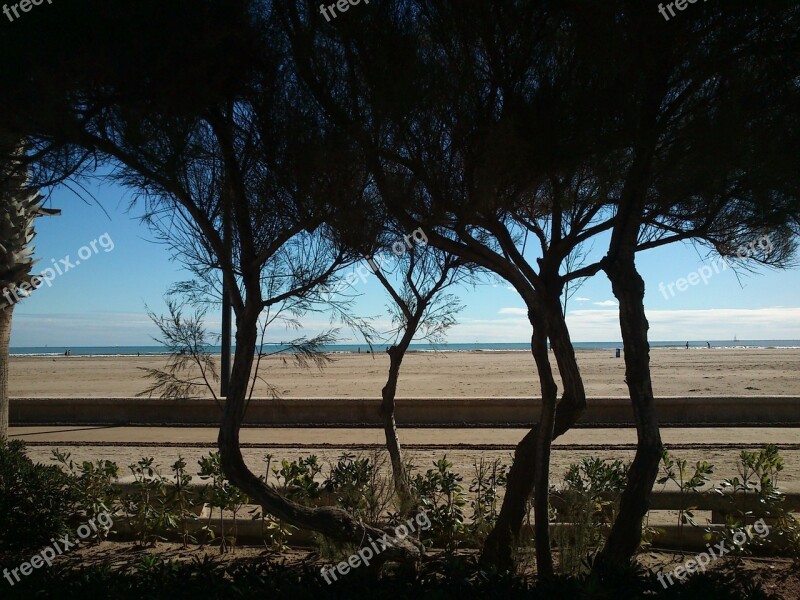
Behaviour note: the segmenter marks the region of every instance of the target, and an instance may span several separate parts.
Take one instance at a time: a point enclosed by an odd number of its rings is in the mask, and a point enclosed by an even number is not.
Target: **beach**
[[[655,396],[766,395],[800,395],[800,349],[781,348],[769,349],[656,349],[651,349],[651,369]],[[411,352],[404,358],[397,397],[501,397],[538,395],[538,380],[532,358],[527,352]],[[134,396],[149,387],[144,369],[161,369],[167,360],[164,356],[64,357],[16,357],[11,358],[9,392],[12,397],[43,397],[47,396],[92,397]],[[323,368],[300,368],[290,356],[274,356],[263,359],[259,373],[265,380],[257,383],[255,393],[257,397],[271,396],[269,385],[282,397],[378,397],[387,377],[388,358],[382,348],[373,354],[331,354],[332,361]],[[578,350],[576,353],[588,396],[627,396],[623,358],[615,358],[613,350]]]
[[[651,353],[655,395],[683,397],[800,395],[800,349],[655,349]],[[46,463],[53,448],[69,449],[77,460],[108,458],[124,466],[147,454],[165,468],[180,453],[194,466],[201,455],[214,450],[217,431],[212,428],[110,427],[60,426],[52,427],[12,427],[10,436],[30,442],[29,455]],[[403,362],[398,397],[501,397],[538,395],[538,383],[532,359],[527,352],[410,352]],[[13,397],[125,397],[141,393],[147,386],[144,369],[163,368],[166,359],[162,356],[72,357],[12,357],[10,392]],[[383,352],[373,355],[341,353],[332,355],[332,361],[323,369],[302,369],[289,357],[271,357],[262,361],[261,374],[282,397],[380,397],[389,361]],[[800,430],[789,428],[706,428],[678,427],[663,430],[664,442],[676,448],[679,456],[690,461],[711,460],[717,467],[714,480],[735,476],[739,450],[777,442],[788,464],[783,481],[791,490],[800,487]],[[510,462],[514,447],[526,432],[521,429],[401,429],[401,437],[415,463],[423,470],[445,454],[465,476],[480,457]],[[382,446],[381,429],[243,429],[243,452],[250,467],[259,470],[265,452],[272,452],[278,460],[316,453],[330,462],[343,451],[370,452]],[[568,465],[585,456],[631,461],[635,447],[635,430],[628,427],[596,430],[574,430],[556,442],[553,454],[553,474],[557,481]],[[627,396],[623,360],[615,358],[613,350],[577,350],[577,356],[589,396]],[[258,382],[255,396],[270,396],[266,383]]]

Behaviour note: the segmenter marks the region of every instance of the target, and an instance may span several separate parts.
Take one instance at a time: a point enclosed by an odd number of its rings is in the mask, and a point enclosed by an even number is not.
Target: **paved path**
[[[217,430],[212,428],[134,427],[42,426],[38,427],[10,427],[10,439],[22,439],[31,446],[82,446],[87,445],[100,446],[205,447],[216,445]],[[325,448],[371,447],[383,445],[383,433],[381,429],[365,428],[244,428],[241,433],[242,447]],[[662,433],[663,442],[673,448],[745,448],[762,446],[767,443],[773,443],[784,449],[800,449],[800,428],[731,428],[719,427],[715,428],[663,428]],[[401,433],[404,446],[412,448],[461,448],[512,449],[528,431],[523,429],[498,429],[466,428],[462,429],[402,428]],[[573,447],[582,449],[633,448],[636,442],[636,431],[630,428],[607,429],[574,429],[555,441],[556,448],[567,449]]]

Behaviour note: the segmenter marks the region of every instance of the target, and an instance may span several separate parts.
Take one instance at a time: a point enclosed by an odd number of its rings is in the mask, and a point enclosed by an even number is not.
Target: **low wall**
[[[189,425],[218,425],[222,411],[212,398],[169,400],[129,397],[105,398],[56,397],[52,398],[12,398],[10,402],[11,425]],[[800,426],[800,396],[708,396],[704,397],[660,397],[656,402],[660,422],[664,425],[723,425]],[[528,426],[537,420],[541,402],[538,398],[505,397],[473,398],[404,398],[397,400],[397,422],[405,426]],[[284,399],[258,398],[250,403],[244,424],[254,426],[379,426],[379,398],[292,398]],[[587,399],[587,410],[578,423],[582,426],[631,426],[633,422],[629,398],[621,397],[597,397]]]
[[[742,511],[748,511],[752,516],[749,523],[765,515],[764,509],[754,494],[718,494],[710,491],[682,494],[676,491],[653,490],[649,503],[650,511],[669,511],[668,520],[658,519],[657,512],[650,512],[650,523],[653,527],[651,543],[656,547],[680,550],[704,550],[709,541],[716,543],[727,529],[725,514],[734,506],[737,515]],[[236,524],[229,518],[225,518],[221,528],[218,517],[209,520],[211,508],[203,499],[205,485],[193,480],[187,487],[188,496],[195,505],[198,520],[189,522],[190,533],[202,540],[204,536],[203,528],[210,526],[218,538],[224,529],[229,537],[236,530],[238,544],[263,545],[265,536],[264,525],[260,519],[240,518]],[[694,510],[712,512],[707,526],[674,525],[676,511],[690,504]],[[290,546],[314,546],[313,532],[301,529],[293,532],[289,540]],[[135,539],[135,534],[124,518],[115,518],[114,530],[118,539]],[[114,485],[120,495],[135,494],[138,488],[131,475],[122,478]],[[772,535],[758,553],[773,552],[781,553],[785,549],[785,543],[779,535]],[[785,493],[782,508],[788,512],[797,513],[800,509],[800,493]],[[563,510],[565,500],[557,491],[550,495],[550,504],[558,510]],[[160,529],[160,533],[166,538],[181,542],[181,537],[175,532],[170,532]],[[574,525],[555,522],[550,525],[551,533],[560,528],[574,528]],[[318,500],[316,506],[335,505],[331,497]],[[535,534],[530,526],[525,526],[523,533],[528,540]],[[765,521],[772,530],[775,520],[765,517]],[[262,514],[268,512],[262,508]],[[243,510],[242,515],[250,511]],[[213,514],[218,515],[217,508]]]

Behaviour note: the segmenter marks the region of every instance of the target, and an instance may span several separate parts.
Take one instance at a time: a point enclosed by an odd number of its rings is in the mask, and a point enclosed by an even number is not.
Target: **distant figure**
[[[67,356],[69,356],[69,350],[65,350],[65,355],[64,353],[65,358]]]
[[[140,352],[137,352],[137,357],[140,357]]]
[[[687,341],[685,346],[688,351],[689,348],[689,342]]]
[[[711,347],[710,342],[707,342],[707,346],[709,350]]]
[[[360,354],[360,347],[358,347],[357,353]]]

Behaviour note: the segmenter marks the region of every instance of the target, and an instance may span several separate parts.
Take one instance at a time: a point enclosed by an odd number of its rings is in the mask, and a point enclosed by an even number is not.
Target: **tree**
[[[418,238],[412,233],[414,241],[401,255],[399,268],[402,283],[398,290],[374,257],[369,260],[370,266],[393,302],[389,307],[395,327],[394,342],[387,349],[389,364],[387,381],[381,392],[382,399],[380,413],[382,417],[387,449],[391,460],[395,489],[402,505],[408,505],[412,496],[402,455],[395,417],[395,400],[402,361],[413,339],[417,336],[435,343],[442,343],[445,333],[455,322],[455,316],[463,307],[456,296],[443,293],[447,288],[464,281],[462,260],[427,247],[427,236]],[[418,245],[424,238],[423,247]]]
[[[10,340],[13,312],[17,303],[43,284],[43,278],[33,273],[34,259],[32,242],[35,236],[34,222],[38,216],[58,214],[55,210],[43,209],[43,197],[27,185],[27,170],[23,161],[13,159],[0,163],[0,285],[2,296],[0,300],[0,438],[7,438],[9,423],[8,373],[9,369]],[[5,152],[0,151],[0,156],[19,156],[23,150],[12,145],[5,146]]]
[[[499,520],[484,549],[485,562],[510,569],[528,497],[535,492],[537,560],[542,577],[552,572],[547,515],[550,444],[579,417],[587,401],[561,305],[566,285],[604,271],[619,302],[628,384],[639,441],[626,492],[600,562],[624,563],[636,550],[659,455],[660,437],[650,374],[643,278],[636,268],[636,252],[693,239],[726,253],[749,236],[768,228],[779,234],[781,253],[763,260],[779,266],[790,254],[798,222],[796,79],[798,8],[776,0],[731,11],[704,3],[693,6],[694,16],[665,24],[657,12],[631,0],[589,6],[578,2],[440,3],[384,1],[327,25],[316,12],[291,3],[233,9],[211,1],[199,11],[178,1],[158,27],[134,7],[122,12],[124,24],[99,5],[104,31],[114,32],[128,52],[113,43],[110,62],[90,44],[73,52],[74,41],[62,40],[61,57],[83,56],[92,75],[44,68],[50,55],[20,44],[8,51],[31,69],[5,87],[31,103],[21,113],[0,111],[21,136],[82,147],[119,165],[118,177],[188,223],[208,264],[226,277],[237,318],[237,351],[232,394],[226,402],[220,441],[224,467],[231,480],[283,519],[354,542],[374,533],[342,514],[296,507],[262,487],[243,462],[237,444],[262,310],[287,298],[310,298],[347,258],[330,233],[345,217],[354,231],[378,202],[405,232],[423,228],[432,247],[502,276],[516,289],[527,308],[542,398],[540,419],[518,446]],[[595,264],[569,266],[577,248],[610,231],[608,253]],[[549,339],[565,386],[560,401],[547,349]],[[232,218],[235,233],[229,243],[218,235],[224,213]],[[420,550],[406,544],[396,554],[416,558]],[[265,270],[282,284],[264,290]],[[55,91],[38,98],[35,92],[55,82]]]
[[[657,13],[638,3],[621,1],[587,8],[583,3],[474,5],[380,2],[358,22],[329,26],[287,6],[285,13],[299,71],[327,117],[349,131],[367,153],[369,165],[389,209],[405,228],[424,227],[433,245],[494,271],[509,281],[525,300],[533,329],[532,348],[539,372],[544,409],[538,425],[518,447],[498,527],[489,539],[483,556],[507,568],[524,503],[532,488],[544,489],[551,425],[554,436],[570,426],[585,400],[561,315],[551,309],[566,285],[604,270],[620,303],[620,324],[625,343],[626,376],[640,440],[620,513],[602,557],[615,562],[627,560],[638,546],[661,446],[649,367],[643,280],[635,267],[636,252],[692,238],[723,249],[741,243],[744,233],[796,222],[796,180],[796,125],[797,85],[776,53],[776,39],[795,49],[797,8],[778,2],[737,12],[704,6],[695,19],[666,27]],[[578,247],[602,232],[612,232],[608,252],[601,262],[571,268],[567,263]],[[542,575],[549,573],[545,497],[535,498],[537,517],[537,559]],[[549,336],[565,383],[565,395],[559,405],[545,350]],[[542,246],[535,267],[525,254],[528,233]]]
[[[331,241],[330,228],[339,217],[330,207],[356,204],[365,191],[364,176],[357,150],[333,128],[318,120],[298,91],[284,62],[280,45],[270,33],[268,14],[259,3],[175,2],[156,14],[137,3],[118,3],[112,8],[94,1],[70,7],[68,16],[54,6],[52,12],[86,27],[87,40],[72,31],[67,41],[54,29],[54,38],[65,42],[56,54],[68,79],[64,84],[47,61],[47,49],[38,48],[20,59],[25,70],[17,94],[44,87],[49,78],[59,82],[46,98],[14,115],[10,125],[23,134],[87,150],[114,167],[113,176],[155,208],[168,210],[192,232],[198,253],[227,281],[236,322],[236,352],[218,440],[223,468],[230,481],[281,520],[358,546],[383,537],[385,532],[362,523],[346,512],[333,507],[309,508],[289,501],[259,478],[245,464],[239,445],[239,431],[245,414],[251,375],[256,357],[259,318],[264,311],[290,298],[311,299],[348,256]],[[389,545],[380,560],[419,558],[419,543],[389,533]],[[231,219],[232,236],[223,240],[220,234],[225,215]],[[102,32],[101,45],[93,45],[97,31]]]
[[[513,130],[513,116],[508,120],[494,108],[501,96],[508,105],[538,106],[517,83],[539,76],[547,51],[539,42],[545,23],[530,7],[468,7],[446,3],[433,9],[420,3],[397,4],[379,3],[369,13],[341,27],[331,28],[287,4],[282,11],[299,73],[319,103],[324,116],[348,132],[361,147],[385,207],[406,231],[422,227],[433,246],[498,274],[514,286],[527,306],[533,331],[532,348],[541,384],[543,410],[539,423],[518,446],[497,526],[487,541],[484,558],[505,569],[510,567],[529,497],[534,486],[544,490],[537,503],[537,559],[542,573],[552,572],[547,513],[548,468],[550,441],[570,428],[585,407],[585,393],[561,309],[559,273],[564,257],[590,233],[593,210],[569,206],[566,196],[559,197],[556,218],[549,219],[551,205],[539,204],[533,192],[543,174],[530,168],[539,151]],[[522,197],[528,200],[527,224],[538,221],[541,225],[527,227],[511,220],[507,206]],[[549,336],[566,389],[560,403],[547,349]],[[528,123],[532,129],[551,127],[549,112]],[[538,243],[526,257],[528,233]],[[487,35],[474,31],[475,22],[487,24]],[[574,143],[569,134],[581,130],[575,124],[562,138]],[[508,37],[507,31],[519,26],[520,36]],[[547,239],[548,231],[559,241],[551,245]],[[555,96],[562,90],[546,90]]]
[[[598,120],[609,139],[595,175],[610,192],[601,201],[612,210],[612,229],[608,251],[601,261],[578,270],[571,277],[590,275],[602,269],[608,277],[620,306],[620,323],[625,351],[626,375],[639,440],[618,515],[598,564],[626,562],[641,542],[641,529],[661,454],[661,443],[649,365],[648,325],[644,303],[645,283],[634,262],[637,252],[690,239],[722,250],[748,243],[770,229],[776,237],[776,253],[757,256],[766,265],[785,266],[791,254],[798,219],[797,118],[792,108],[800,99],[796,82],[787,75],[786,63],[795,64],[799,54],[777,51],[777,40],[796,49],[798,9],[779,2],[729,11],[705,5],[695,18],[666,27],[642,4],[623,2],[617,5],[566,8],[567,17],[573,25],[570,46],[587,72],[595,72],[608,79],[609,87],[598,99],[615,99],[602,105]]]

